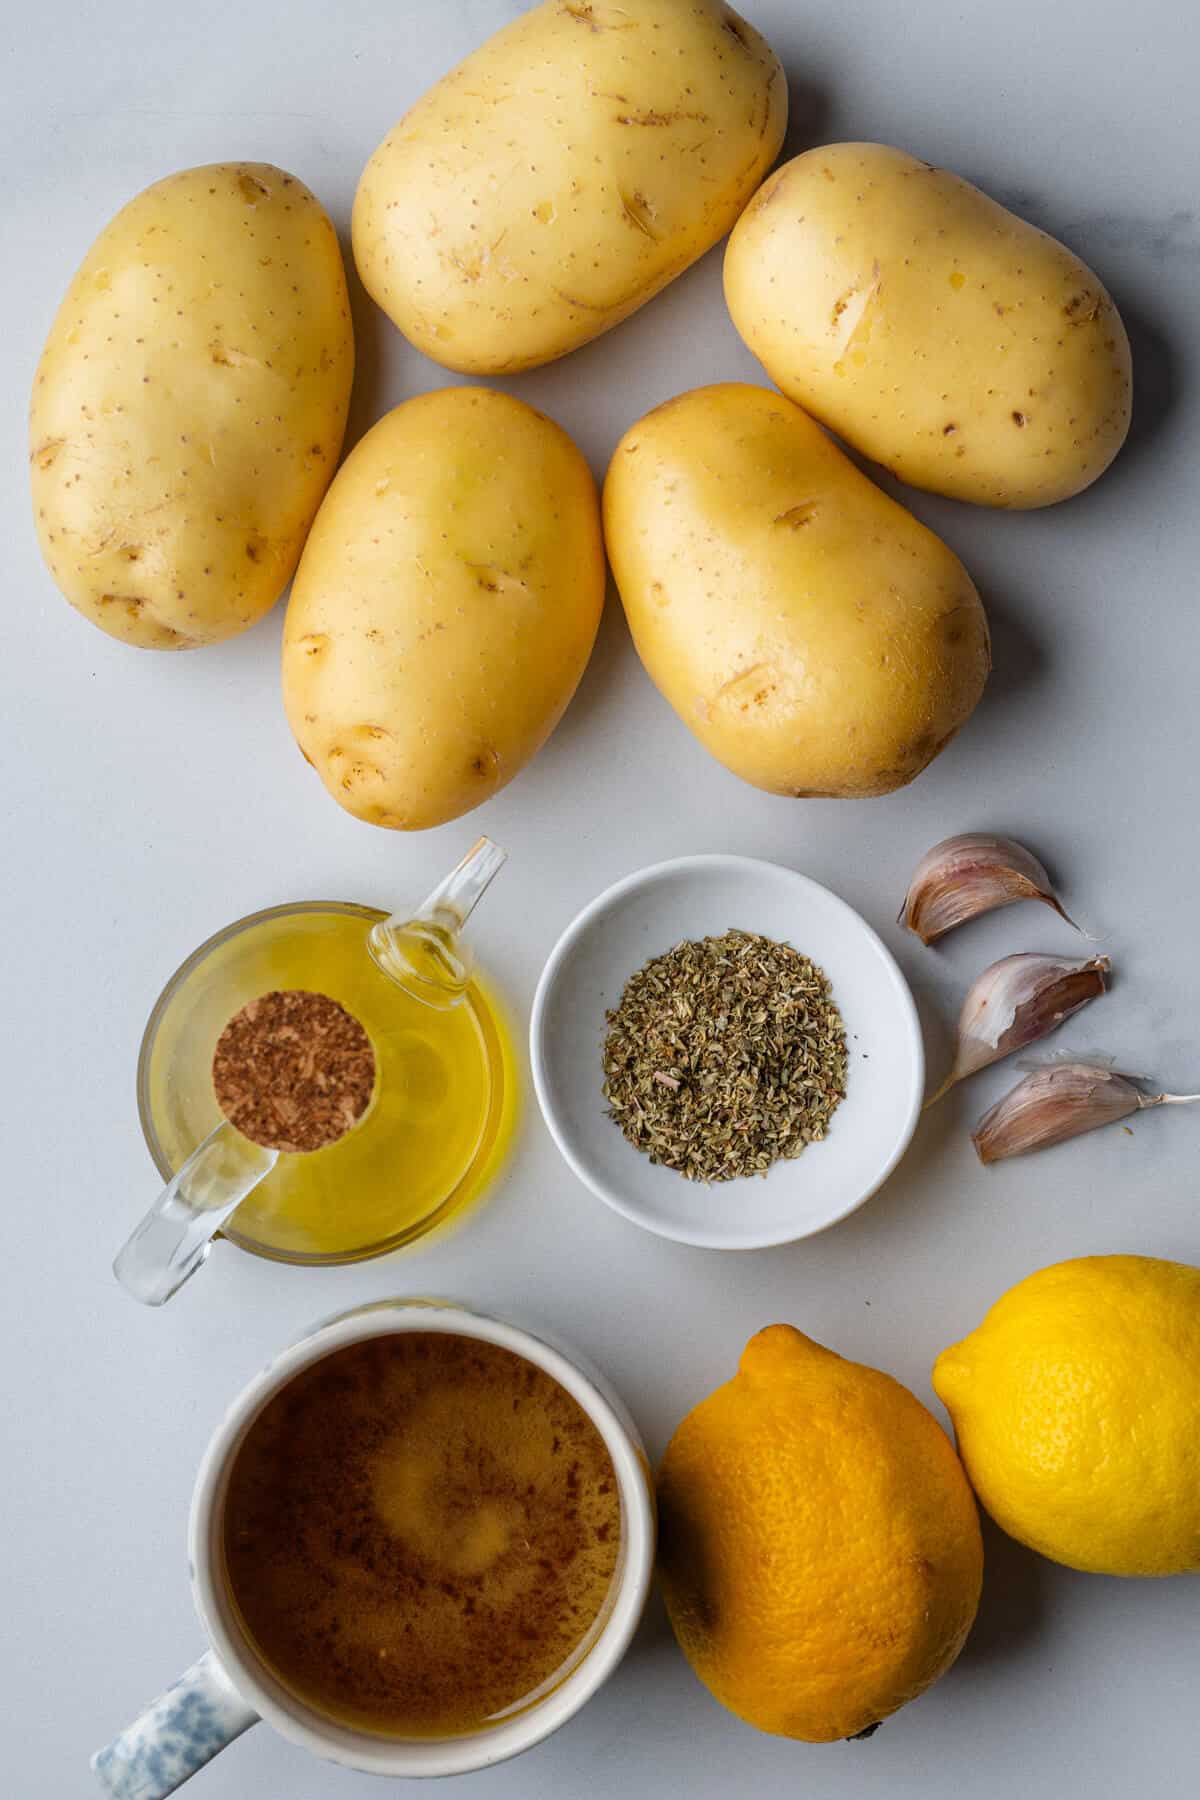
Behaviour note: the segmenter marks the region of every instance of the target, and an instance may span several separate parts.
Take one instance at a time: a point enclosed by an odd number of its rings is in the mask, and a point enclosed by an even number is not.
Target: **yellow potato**
[[[558,425],[515,398],[483,388],[449,388],[412,399],[382,418],[347,458],[317,516],[292,587],[283,636],[283,684],[288,720],[303,752],[338,803],[361,820],[398,829],[422,829],[458,817],[504,787],[542,746],[563,713],[588,662],[604,601],[605,565],[595,484],[580,451]]]
[[[134,198],[101,232],[71,284],[50,333],[36,377],[30,414],[33,505],[43,556],[66,598],[104,632],[140,648],[178,649],[225,640],[256,622],[277,599],[293,572],[305,535],[340,454],[353,372],[353,339],[345,276],[334,227],[314,196],[294,177],[269,164],[235,163],[187,169],[158,182]]]
[[[449,369],[497,374],[533,367],[563,355],[614,326],[655,295],[726,233],[778,154],[788,117],[786,83],[779,62],[761,36],[719,0],[546,0],[499,31],[433,88],[405,115],[372,156],[361,179],[352,216],[354,254],[365,288],[416,347]]]
[[[626,433],[613,456],[604,491],[604,523],[609,556],[637,649],[650,676],[687,726],[722,764],[753,785],[784,796],[853,798],[887,793],[917,776],[965,722],[980,696],[989,668],[989,640],[983,609],[967,572],[946,545],[860,473],[801,409],[766,389],[726,383],[687,393],[654,410]]]
[[[734,325],[776,385],[856,448],[914,486],[981,504],[1015,509],[1046,506],[1082,491],[1106,469],[1124,442],[1131,414],[1131,353],[1119,315],[1099,279],[1070,251],[953,174],[883,145],[845,142],[810,151],[785,164],[760,189],[730,238],[725,260],[725,293]]]

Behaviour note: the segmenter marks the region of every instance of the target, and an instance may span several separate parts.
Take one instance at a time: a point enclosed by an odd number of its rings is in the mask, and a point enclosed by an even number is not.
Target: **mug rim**
[[[529,1330],[451,1299],[399,1298],[368,1303],[322,1322],[270,1360],[233,1400],[205,1449],[194,1486],[188,1526],[189,1571],[196,1610],[212,1648],[234,1686],[275,1731],[319,1757],[368,1773],[412,1777],[460,1774],[497,1764],[535,1745],[575,1715],[621,1662],[643,1613],[652,1580],[656,1530],[650,1473],[635,1425],[598,1373],[580,1367],[575,1355]],[[430,1330],[475,1338],[509,1350],[542,1368],[579,1403],[602,1435],[614,1466],[621,1503],[624,1562],[616,1574],[611,1607],[593,1643],[558,1686],[512,1718],[454,1737],[390,1739],[330,1720],[275,1681],[231,1625],[214,1553],[224,1481],[247,1431],[267,1403],[300,1371],[350,1343],[416,1330]]]

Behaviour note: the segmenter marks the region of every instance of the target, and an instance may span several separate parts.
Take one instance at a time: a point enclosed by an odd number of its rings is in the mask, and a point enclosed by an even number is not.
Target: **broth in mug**
[[[223,1551],[229,1593],[244,1634],[267,1668],[297,1698],[336,1723],[396,1738],[459,1735],[497,1723],[552,1691],[586,1654],[603,1624],[621,1546],[618,1480],[602,1436],[585,1411],[548,1373],[510,1350],[463,1335],[416,1331],[384,1335],[333,1352],[292,1379],[255,1419],[233,1462],[224,1506]]]

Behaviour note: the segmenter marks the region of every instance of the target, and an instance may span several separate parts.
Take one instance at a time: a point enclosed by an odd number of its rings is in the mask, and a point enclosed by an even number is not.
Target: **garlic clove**
[[[1035,953],[1019,953],[999,960],[978,976],[966,995],[959,1019],[955,1060],[948,1077],[925,1104],[931,1106],[959,1081],[1047,1035],[1080,1008],[1106,991],[1106,976],[1112,967],[1108,958],[1071,959]]]
[[[1015,840],[989,834],[967,833],[945,839],[924,855],[914,871],[898,920],[929,945],[953,928],[985,912],[1022,900],[1038,900],[1052,907],[1067,923],[1080,930],[1063,908],[1040,861]]]
[[[1185,1104],[1200,1101],[1200,1095],[1146,1095],[1127,1077],[1103,1066],[1064,1061],[1031,1072],[982,1116],[971,1136],[980,1160],[986,1164],[1051,1146],[1123,1118],[1136,1111],[1168,1104]]]

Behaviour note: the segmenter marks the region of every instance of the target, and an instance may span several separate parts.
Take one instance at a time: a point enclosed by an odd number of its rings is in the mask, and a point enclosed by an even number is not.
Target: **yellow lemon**
[[[1110,1255],[1068,1260],[1035,1273],[1005,1293],[974,1332],[938,1357],[932,1383],[951,1415],[967,1472],[983,1505],[1005,1532],[1049,1558],[1077,1569],[1116,1575],[1159,1575],[1200,1570],[1200,1267],[1138,1256]]]
[[[931,1414],[903,1386],[881,1372],[843,1359],[788,1325],[773,1325],[750,1340],[735,1377],[699,1404],[677,1427],[660,1469],[661,1580],[674,1631],[695,1672],[723,1705],[762,1730],[817,1743],[860,1734],[918,1695],[953,1663],[974,1620],[981,1586],[982,1549],[975,1503],[953,1447]]]

